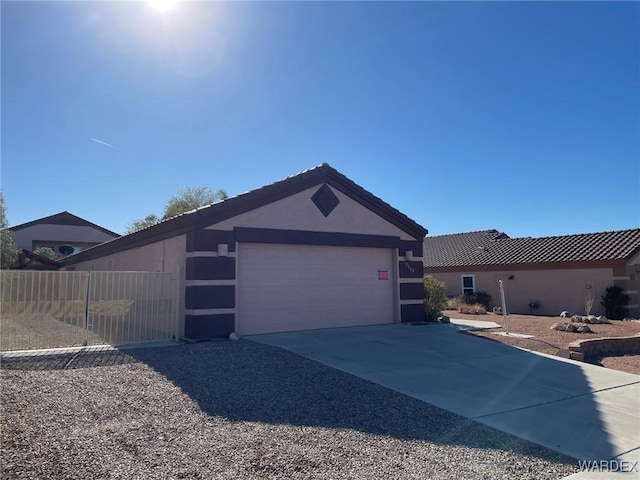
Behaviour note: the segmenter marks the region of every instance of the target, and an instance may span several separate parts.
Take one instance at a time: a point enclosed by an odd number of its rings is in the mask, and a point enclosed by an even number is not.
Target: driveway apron
[[[583,363],[535,353],[463,334],[456,325],[430,324],[417,326],[395,324],[387,325],[330,329],[251,336],[250,340],[279,347],[480,422],[500,430],[585,461],[612,460],[631,463],[640,461],[640,376]]]

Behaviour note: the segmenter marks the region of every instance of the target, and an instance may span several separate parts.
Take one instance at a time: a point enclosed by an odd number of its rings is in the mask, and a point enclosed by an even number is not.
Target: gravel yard
[[[2,479],[107,478],[146,479],[287,478],[558,479],[577,471],[575,460],[331,368],[273,347],[242,340],[129,350],[39,357],[5,358],[2,363]]]
[[[73,346],[82,346],[84,341],[83,317],[71,317],[64,321],[45,315],[12,316],[2,314],[2,328],[0,332],[0,347],[4,350],[15,350],[41,348],[53,348]],[[98,345],[102,343],[100,337],[91,331],[87,331],[88,345]]]

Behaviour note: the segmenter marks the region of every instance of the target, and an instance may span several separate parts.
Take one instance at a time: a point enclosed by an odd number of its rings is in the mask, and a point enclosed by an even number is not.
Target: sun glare
[[[156,9],[161,12],[164,12],[172,9],[177,5],[178,1],[179,0],[149,0],[149,4]]]

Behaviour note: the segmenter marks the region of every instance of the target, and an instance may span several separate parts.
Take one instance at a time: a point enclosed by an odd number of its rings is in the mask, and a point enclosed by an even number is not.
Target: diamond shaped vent
[[[337,197],[327,185],[323,184],[316,192],[311,198],[313,202],[326,218],[331,213],[340,202],[340,201]]]

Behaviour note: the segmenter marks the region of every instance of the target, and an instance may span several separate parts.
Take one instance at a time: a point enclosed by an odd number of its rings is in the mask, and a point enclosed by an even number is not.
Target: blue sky
[[[11,226],[66,210],[120,233],[131,220],[162,211],[163,203],[185,186],[206,186],[237,194],[326,162],[438,235],[495,228],[514,236],[546,236],[640,227],[640,4],[636,2],[399,2],[231,3],[190,2],[161,13],[145,2],[1,2],[2,37],[2,146],[1,182]]]

